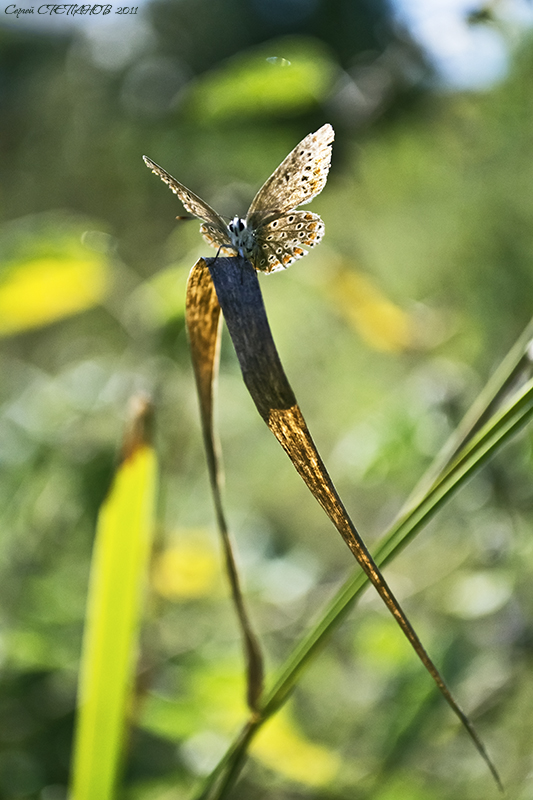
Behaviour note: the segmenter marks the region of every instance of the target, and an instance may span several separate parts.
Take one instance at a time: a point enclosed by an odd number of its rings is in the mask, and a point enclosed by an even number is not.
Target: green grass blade
[[[72,800],[109,800],[113,797],[122,755],[132,688],[143,592],[151,550],[157,473],[155,453],[144,437],[145,404],[122,462],[116,474],[112,488],[100,511],[92,563],[80,678],[78,719],[76,732],[71,795]]]
[[[431,519],[443,503],[447,501],[472,475],[489,458],[503,445],[506,440],[533,418],[533,379],[515,393],[507,407],[493,418],[469,441],[464,450],[433,485],[421,501],[395,522],[376,549],[374,557],[380,567],[398,554],[421,528]],[[262,710],[268,716],[282,704],[315,650],[319,648],[331,631],[340,623],[368,582],[366,575],[359,571],[346,581],[331,602],[323,615],[294,651],[280,671],[276,683],[266,696]]]
[[[532,358],[531,349],[533,342],[533,318],[518,339],[491,376],[459,425],[452,434],[430,467],[419,482],[404,505],[403,512],[418,502],[460,452],[468,440],[490,419],[497,409],[503,405],[503,398],[511,395],[521,377],[530,375]]]

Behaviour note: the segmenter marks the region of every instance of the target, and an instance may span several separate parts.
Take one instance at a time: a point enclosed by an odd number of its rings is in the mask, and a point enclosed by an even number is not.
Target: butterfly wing
[[[205,222],[200,227],[200,232],[205,241],[211,246],[220,251],[220,255],[227,257],[235,256],[236,252],[235,247],[231,246],[226,227],[225,225],[222,231],[218,226]]]
[[[305,137],[289,154],[255,196],[249,209],[246,219],[247,228],[253,231],[254,246],[246,245],[245,250],[258,270],[271,272],[283,269],[308,252],[302,246],[314,247],[323,237],[324,224],[318,215],[307,212],[293,211],[300,205],[310,202],[323,188],[326,182],[331,162],[331,147],[334,137],[332,125],[326,124],[317,131]],[[187,211],[202,220],[200,231],[205,241],[212,246],[222,250],[223,255],[231,255],[237,250],[224,221],[209,205],[147,157],[143,157],[148,167],[164,181],[179,198]]]
[[[146,156],[142,156],[146,165],[166,183],[179,198],[186,210],[204,222],[200,230],[205,239],[211,246],[218,247],[230,243],[225,222],[211,207],[189,189],[174,178],[167,172]]]
[[[271,216],[256,230],[256,249],[253,256],[254,265],[257,269],[268,273],[287,268],[296,260],[306,255],[308,251],[304,247],[313,247],[320,242],[324,234],[325,226],[319,215],[306,211],[291,211],[280,216]]]
[[[247,215],[247,224],[255,228],[259,226],[265,214],[276,212],[280,215],[310,201],[321,192],[326,183],[331,161],[331,147],[334,137],[334,130],[330,124],[326,124],[317,131],[306,136],[289,154],[262,187],[253,199]]]

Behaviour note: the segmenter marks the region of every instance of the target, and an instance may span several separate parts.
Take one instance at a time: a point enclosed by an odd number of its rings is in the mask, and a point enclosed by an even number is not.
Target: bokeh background
[[[197,782],[214,766],[244,718],[241,650],[216,539],[183,316],[186,275],[199,255],[209,255],[194,222],[175,222],[183,208],[140,159],[146,153],[224,214],[243,213],[258,187],[302,137],[329,120],[337,132],[327,189],[311,205],[325,219],[326,237],[318,249],[284,273],[260,278],[281,359],[323,458],[356,524],[369,545],[382,533],[424,470],[530,318],[533,294],[533,13],[530,3],[390,0],[137,0],[128,13],[82,15],[17,13],[4,1],[0,15],[0,799],[65,800],[85,599],[96,515],[113,473],[130,395],[142,389],[155,397],[161,481],[157,536],[139,670],[142,685],[120,797],[147,800],[189,799]],[[485,766],[380,602],[369,591],[303,677],[290,703],[257,742],[234,798],[403,800],[496,797]],[[533,795],[532,436],[527,430],[484,469],[385,572],[422,639],[481,733],[512,797],[525,800]],[[252,613],[273,671],[354,566],[351,556],[256,413],[226,335],[223,342],[217,416],[224,452],[227,506]]]

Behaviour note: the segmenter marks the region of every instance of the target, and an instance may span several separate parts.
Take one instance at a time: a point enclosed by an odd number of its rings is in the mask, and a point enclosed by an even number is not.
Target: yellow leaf
[[[79,684],[78,715],[74,750],[71,798],[75,800],[112,800],[115,796],[115,789],[127,735],[127,720],[132,700],[136,660],[144,597],[145,584],[152,544],[157,477],[157,464],[154,449],[147,440],[151,408],[143,399],[136,399],[137,409],[129,433],[124,442],[123,460],[117,470],[113,484],[100,510],[92,562]]]
[[[252,747],[252,753],[261,762],[292,780],[310,786],[326,786],[335,778],[340,766],[340,759],[337,754],[323,746],[312,743],[297,730],[286,710],[282,710],[267,723],[258,734]]]
[[[156,592],[167,599],[181,599],[194,598],[212,595],[217,585],[220,573],[219,556],[203,531],[194,531],[194,536],[189,536],[183,541],[179,541],[161,553],[155,561],[152,576],[153,585]]]
[[[58,257],[42,257],[27,261],[12,267],[0,285],[0,336],[12,334],[44,325],[74,314],[92,307],[101,301],[106,294],[109,282],[108,268],[101,256],[91,255],[85,258],[68,256]]]
[[[392,352],[400,352],[409,348],[412,344],[413,335],[411,321],[408,314],[383,295],[367,276],[348,267],[341,265],[325,286],[326,291],[336,308],[357,331],[368,344],[378,350]]]

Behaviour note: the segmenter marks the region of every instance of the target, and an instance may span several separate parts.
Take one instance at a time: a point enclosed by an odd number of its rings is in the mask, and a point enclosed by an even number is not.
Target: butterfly
[[[205,202],[149,158],[143,155],[146,165],[165,182],[178,197],[187,211],[202,221],[200,231],[205,241],[224,255],[238,255],[250,261],[256,269],[268,273],[284,269],[308,252],[303,246],[312,247],[320,242],[324,234],[324,224],[319,215],[306,211],[295,210],[301,205],[308,203],[321,192],[326,183],[331,161],[331,147],[334,137],[334,130],[330,124],[325,124],[319,130],[306,136],[289,154],[259,190],[252,201],[245,218],[235,217],[228,223]]]

